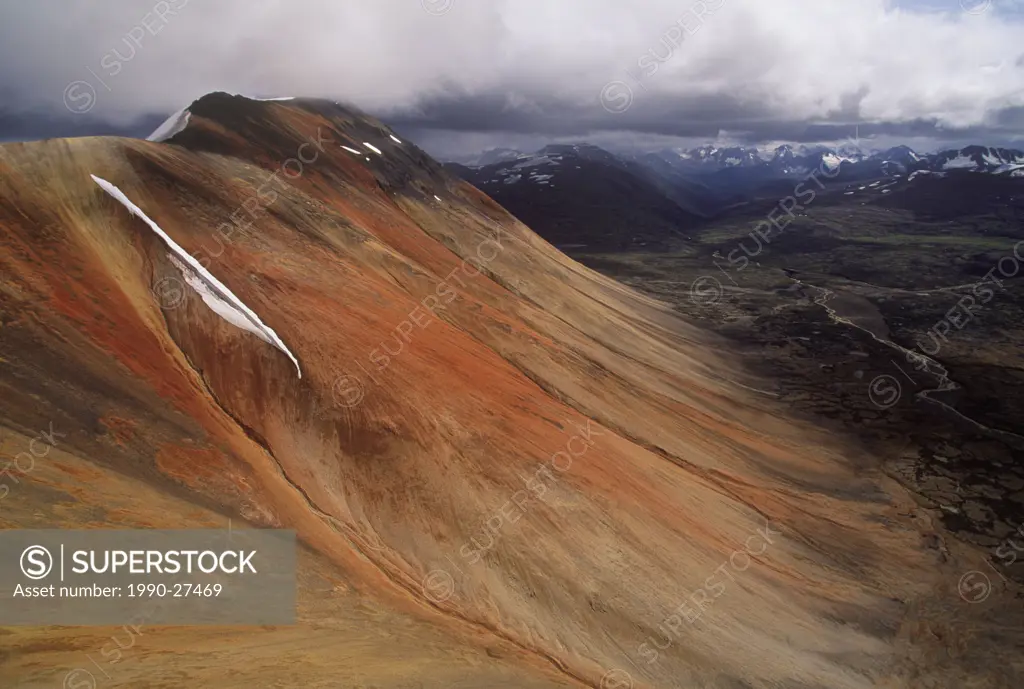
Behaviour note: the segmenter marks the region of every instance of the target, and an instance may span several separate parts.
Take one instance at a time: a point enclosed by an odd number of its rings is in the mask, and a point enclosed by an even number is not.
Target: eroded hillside
[[[961,572],[979,567],[983,557],[956,544],[852,442],[787,418],[755,378],[739,369],[716,338],[678,319],[668,307],[578,265],[378,122],[327,101],[259,102],[218,94],[193,103],[186,128],[162,143],[105,137],[0,146],[0,425],[4,456],[20,453],[41,430],[53,430],[55,443],[0,503],[0,524],[7,528],[223,527],[229,521],[297,529],[300,538],[299,625],[268,628],[146,628],[105,686],[644,687],[1008,687],[1015,660],[998,602],[969,606],[956,593]],[[10,687],[52,687],[118,630],[99,628],[0,629],[0,675]],[[255,313],[296,358],[302,375],[283,350],[225,319],[192,285],[162,238],[90,177],[108,181]]]

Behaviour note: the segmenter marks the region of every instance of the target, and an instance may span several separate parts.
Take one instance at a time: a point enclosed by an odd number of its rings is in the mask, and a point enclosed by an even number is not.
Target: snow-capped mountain
[[[997,174],[1004,174],[1016,172],[1024,167],[1024,152],[1019,150],[975,145],[959,149],[944,151],[928,156],[924,164],[917,169],[928,169],[933,171],[958,169]]]
[[[762,162],[757,149],[738,147],[719,148],[713,144],[688,151],[671,151],[678,154],[680,161],[688,161],[694,165],[716,165],[720,167],[732,167],[756,165]]]
[[[765,162],[757,148],[733,147],[719,148],[713,144],[691,149],[664,149],[648,155],[658,157],[673,165],[681,168],[698,169],[740,167],[747,167],[759,165]]]
[[[865,153],[851,146],[845,146],[834,149],[819,146],[809,147],[784,144],[771,150],[738,146],[721,148],[711,145],[690,149],[665,149],[641,156],[649,161],[657,158],[679,169],[707,172],[733,168],[762,168],[786,174],[799,173],[824,163],[827,167],[834,168],[844,161],[857,162],[867,157]]]
[[[884,150],[868,150],[854,144],[845,144],[835,147],[793,145],[785,144],[771,149],[744,147],[722,148],[707,146],[687,150],[667,149],[635,156],[635,160],[658,175],[682,177],[699,182],[721,193],[752,194],[778,180],[798,179],[814,173],[826,183],[855,181],[908,175],[918,171],[942,172],[954,169],[972,172],[1024,177],[1024,152],[1012,149],[980,146],[974,146],[922,155],[904,144]]]
[[[797,154],[792,146],[787,144],[776,147],[765,159],[766,161],[781,162],[792,162],[797,156]]]
[[[686,173],[706,174],[738,168],[786,176],[806,174],[819,167],[831,172],[841,166],[855,171],[858,164],[868,164],[865,170],[886,175],[902,174],[919,170],[937,171],[959,169],[998,174],[1012,172],[1024,163],[1024,152],[1013,149],[975,145],[928,154],[920,154],[904,144],[884,150],[866,149],[854,143],[846,143],[835,147],[782,144],[772,149],[747,146],[722,147],[712,144],[688,149],[676,148],[614,156],[603,149],[587,144],[553,145],[541,150],[552,152],[574,151],[580,155],[587,155],[588,150],[606,160],[617,157],[621,163],[635,162],[655,170],[669,169]],[[509,148],[495,148],[459,162],[472,167],[481,167],[501,162],[522,161],[541,153],[526,154]]]
[[[889,149],[883,152],[874,154],[873,158],[881,158],[885,160],[898,163],[908,167],[912,166],[922,160],[922,156],[918,154],[909,147],[904,145],[900,145]]]
[[[605,224],[609,218],[628,215],[624,208],[641,205],[653,210],[636,225],[657,230],[641,231],[630,237],[608,234],[603,241],[619,246],[651,243],[653,235],[666,235],[666,219],[681,211],[680,224],[687,228],[695,218],[708,217],[755,198],[790,193],[794,185],[812,175],[823,185],[869,185],[881,180],[914,179],[926,174],[990,174],[1024,178],[1024,152],[1010,149],[976,146],[923,155],[904,145],[882,150],[867,150],[849,142],[835,147],[784,144],[774,147],[722,147],[712,144],[689,149],[667,148],[651,152],[615,154],[589,143],[549,145],[534,153],[522,153],[509,149],[490,149],[476,158],[493,163],[475,166],[450,165],[451,170],[484,191],[559,244],[582,244],[587,235],[586,224]],[[593,213],[601,206],[617,210]],[[847,189],[856,195],[859,186]]]

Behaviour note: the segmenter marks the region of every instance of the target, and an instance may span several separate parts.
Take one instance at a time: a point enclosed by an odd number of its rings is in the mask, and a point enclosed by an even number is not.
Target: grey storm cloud
[[[713,138],[727,136],[747,142],[828,140],[849,136],[854,125],[873,136],[1008,139],[1024,136],[1024,64],[1019,38],[1024,27],[1019,14],[1002,11],[1004,0],[954,0],[940,9],[889,0],[635,0],[103,0],[2,0],[0,7],[0,137],[13,138],[119,132],[140,133],[206,92],[220,90],[257,96],[312,96],[348,101],[442,147],[459,139],[607,136]]]

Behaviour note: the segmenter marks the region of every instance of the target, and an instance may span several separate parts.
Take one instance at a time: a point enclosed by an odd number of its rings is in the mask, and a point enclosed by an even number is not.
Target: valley
[[[948,212],[937,218],[934,204],[923,214],[917,198],[953,193],[949,180],[929,179],[925,190],[915,188],[919,180],[897,186],[891,196],[877,192],[850,196],[840,187],[803,209],[781,235],[756,244],[749,233],[773,202],[766,199],[761,208],[718,218],[694,233],[694,241],[664,252],[618,254],[569,252],[587,265],[672,303],[679,312],[730,339],[744,353],[747,364],[778,383],[765,393],[872,449],[889,474],[915,492],[952,532],[990,552],[992,585],[1004,586],[1006,580],[1024,581],[1024,566],[1006,542],[1024,521],[1024,364],[1020,343],[1024,342],[1024,229],[1024,183],[996,189],[1009,202],[983,213]],[[737,245],[747,246],[739,269],[725,258]]]

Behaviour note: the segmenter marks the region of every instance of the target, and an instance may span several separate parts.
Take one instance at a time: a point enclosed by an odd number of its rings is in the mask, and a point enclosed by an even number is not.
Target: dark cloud
[[[748,143],[832,141],[852,136],[858,125],[862,137],[1011,142],[1024,135],[1024,68],[1019,55],[1020,15],[1003,12],[1006,0],[995,0],[987,12],[964,13],[956,2],[938,12],[905,1],[901,7],[885,0],[682,0],[650,0],[628,3],[612,0],[382,0],[364,3],[329,0],[220,0],[214,3],[194,0],[41,0],[0,6],[0,139],[93,134],[141,135],[173,111],[209,91],[220,90],[259,96],[316,96],[351,102],[379,115],[438,154],[476,142],[488,145],[595,137],[610,143],[727,139]]]
[[[65,114],[45,111],[34,113],[14,113],[0,111],[0,142],[36,140],[51,138],[58,138],[92,136],[121,136],[139,138],[144,138],[156,129],[167,116],[160,114],[142,116],[133,122],[125,124],[115,123],[103,119],[91,117],[69,117]]]

